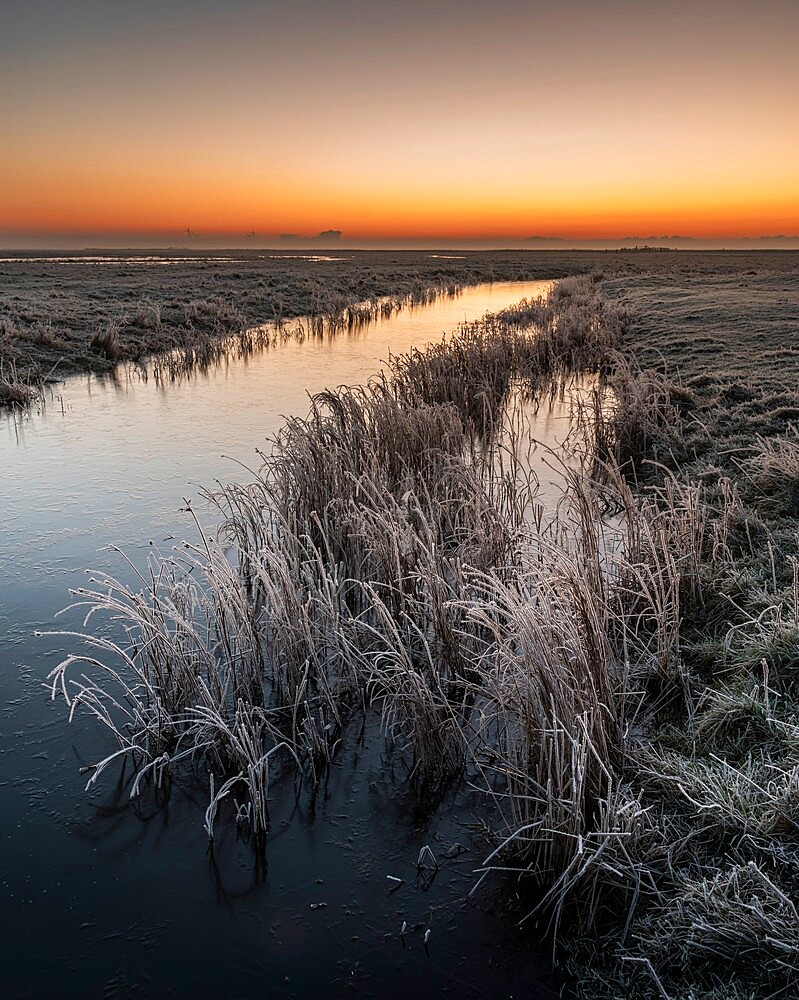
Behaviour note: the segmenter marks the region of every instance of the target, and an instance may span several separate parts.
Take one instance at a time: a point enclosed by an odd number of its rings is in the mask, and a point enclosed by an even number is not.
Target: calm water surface
[[[272,832],[264,861],[227,828],[211,853],[202,825],[207,788],[174,788],[168,800],[130,803],[123,779],[108,771],[88,794],[79,769],[109,752],[109,744],[87,718],[68,726],[62,703],[51,704],[41,682],[64,653],[64,640],[33,638],[34,629],[55,627],[54,615],[68,603],[68,588],[84,583],[86,567],[126,576],[124,563],[105,547],[118,544],[141,565],[153,540],[162,550],[192,533],[182,503],[215,480],[247,479],[245,469],[288,414],[305,413],[308,394],[329,386],[364,382],[387,356],[437,339],[459,323],[547,290],[549,282],[483,285],[352,334],[284,345],[164,388],[125,374],[114,381],[77,377],[58,387],[42,412],[0,416],[0,740],[1,996],[222,996],[549,997],[556,994],[548,964],[487,892],[476,902],[464,903],[483,850],[466,818],[479,808],[477,793],[455,791],[429,815],[403,786],[400,763],[372,724],[351,741],[315,797],[288,779],[273,787]],[[535,435],[554,445],[568,430],[568,408],[558,405],[537,417]],[[416,858],[426,843],[444,860],[432,884],[416,878]],[[391,894],[388,874],[406,881]],[[73,615],[62,627],[80,627]]]

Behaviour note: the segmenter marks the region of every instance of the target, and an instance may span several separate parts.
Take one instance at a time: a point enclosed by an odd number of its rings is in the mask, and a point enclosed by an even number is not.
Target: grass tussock
[[[119,324],[111,321],[105,328],[97,330],[90,340],[90,348],[103,356],[106,360],[115,362],[121,359],[123,355],[119,332]]]
[[[758,439],[755,453],[749,461],[750,474],[765,503],[781,512],[794,517],[799,516],[799,436],[793,427],[788,435]]]

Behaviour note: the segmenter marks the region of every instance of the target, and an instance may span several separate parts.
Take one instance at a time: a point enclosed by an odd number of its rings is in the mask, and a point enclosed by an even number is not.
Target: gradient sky
[[[251,0],[19,0],[0,7],[0,243],[40,241],[57,234],[150,234],[174,242],[186,226],[209,236],[256,229],[261,235],[338,228],[350,239],[519,239],[538,234],[574,237],[672,233],[717,238],[799,232],[799,8],[797,0],[628,1],[438,0],[255,2]]]

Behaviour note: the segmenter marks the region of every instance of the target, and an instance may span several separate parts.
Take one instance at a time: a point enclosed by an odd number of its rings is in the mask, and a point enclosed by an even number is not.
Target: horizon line
[[[128,241],[84,242],[53,234],[50,240],[16,241],[0,244],[0,253],[81,252],[107,251],[112,252],[151,250],[161,252],[168,250],[184,253],[227,250],[278,253],[288,251],[324,252],[368,250],[406,250],[509,251],[618,249],[681,250],[700,249],[708,246],[714,249],[799,249],[799,235],[703,237],[664,236],[628,237],[533,237],[522,239],[479,239],[457,238],[449,240],[436,238],[398,239],[329,239],[313,237],[276,241],[266,237],[260,242],[249,239],[246,243],[209,237],[185,243],[128,235]]]

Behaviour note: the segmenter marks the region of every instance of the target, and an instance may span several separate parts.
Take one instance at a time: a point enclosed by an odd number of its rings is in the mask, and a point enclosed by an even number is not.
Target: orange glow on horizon
[[[309,236],[331,227],[343,231],[345,239],[524,239],[540,235],[567,238],[615,238],[658,233],[710,238],[772,235],[799,232],[799,187],[786,169],[766,186],[758,176],[748,185],[733,181],[678,183],[651,175],[642,186],[622,170],[618,181],[608,174],[596,182],[555,184],[549,177],[515,185],[443,183],[433,176],[428,184],[376,184],[374,177],[350,177],[348,185],[332,190],[323,177],[269,178],[207,176],[198,170],[181,177],[105,162],[101,171],[93,167],[64,169],[55,177],[37,162],[18,164],[14,172],[0,165],[4,195],[0,207],[0,232],[54,233],[68,232],[180,234],[188,226],[207,236],[255,231],[265,234],[294,233]]]
[[[536,236],[571,238],[617,238],[658,233],[710,238],[777,235],[799,231],[799,188],[781,177],[782,184],[764,190],[758,183],[753,190],[718,187],[695,191],[662,189],[636,191],[609,184],[576,191],[551,189],[542,196],[533,189],[498,194],[490,190],[359,190],[354,182],[351,189],[329,192],[310,182],[249,187],[237,180],[223,186],[202,177],[179,179],[129,177],[113,172],[104,178],[86,173],[64,174],[56,182],[47,177],[36,178],[35,166],[23,177],[7,179],[0,231],[37,233],[88,232],[115,234],[146,232],[168,237],[182,233],[188,225],[204,236],[247,233],[252,227],[260,234],[296,233],[308,237],[330,227],[343,231],[345,239],[524,239]]]

